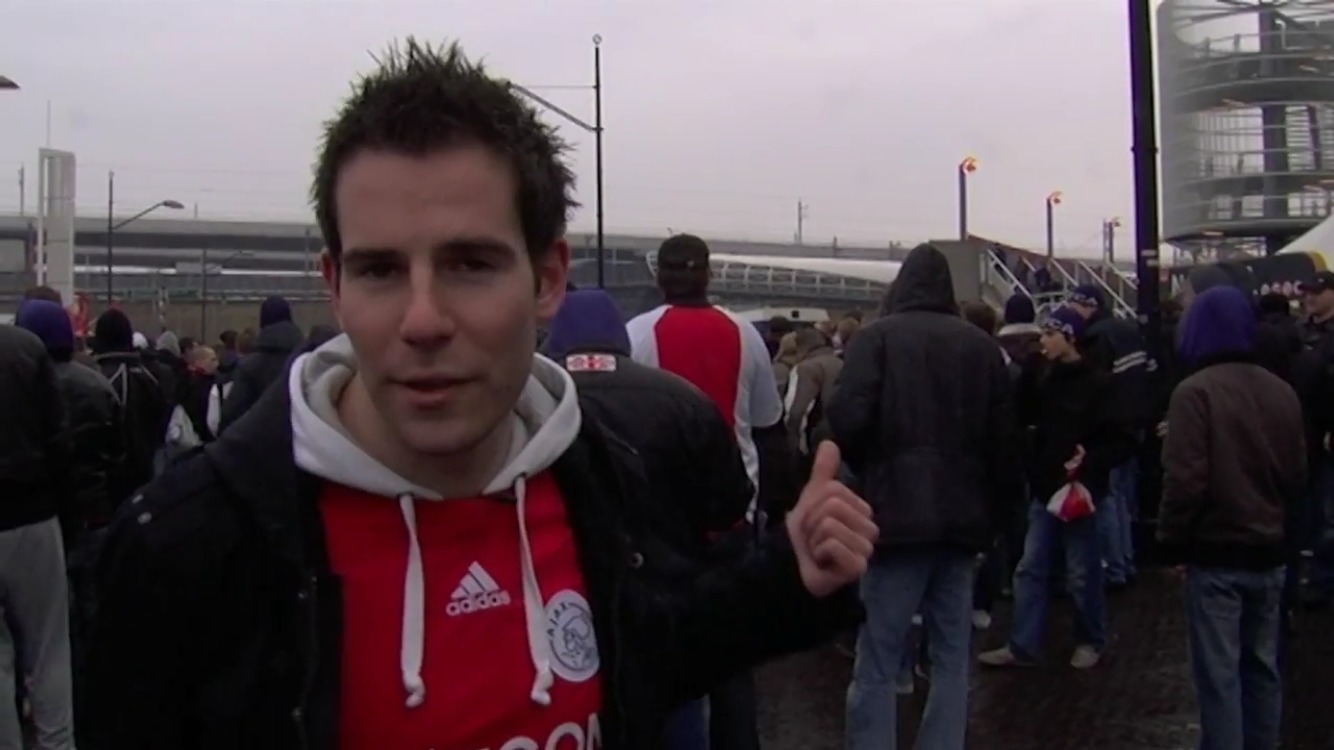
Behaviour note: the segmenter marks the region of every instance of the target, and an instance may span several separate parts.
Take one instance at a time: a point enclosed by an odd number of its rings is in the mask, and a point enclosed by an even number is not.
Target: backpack
[[[121,410],[122,445],[125,451],[125,459],[118,468],[116,486],[121,499],[152,478],[155,472],[158,452],[163,444],[168,415],[164,413],[166,405],[158,381],[143,364],[120,362],[108,377],[114,396]]]

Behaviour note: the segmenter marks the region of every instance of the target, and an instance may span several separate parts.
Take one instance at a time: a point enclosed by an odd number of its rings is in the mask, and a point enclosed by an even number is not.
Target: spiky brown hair
[[[409,37],[374,58],[378,67],[353,82],[352,91],[333,118],[325,123],[310,192],[316,218],[330,254],[337,262],[343,253],[334,194],[340,170],[356,154],[369,148],[419,155],[465,143],[477,143],[492,149],[510,161],[517,182],[516,203],[530,257],[545,253],[565,230],[570,212],[579,205],[573,198],[574,176],[563,157],[570,147],[505,80],[490,76],[481,62],[471,62],[457,43],[434,45]]]

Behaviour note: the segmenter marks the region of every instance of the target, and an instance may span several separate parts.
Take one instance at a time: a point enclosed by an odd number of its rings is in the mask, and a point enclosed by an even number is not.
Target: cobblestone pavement
[[[1166,572],[1143,576],[1136,588],[1109,598],[1111,644],[1100,666],[1085,673],[1070,669],[1065,660],[1073,646],[1068,608],[1060,602],[1054,609],[1047,663],[1035,669],[1018,671],[974,671],[968,750],[1193,750],[1198,727],[1188,666],[1180,582]],[[761,734],[766,750],[834,750],[842,747],[843,701],[852,661],[829,647],[770,664],[758,673]],[[1284,750],[1329,750],[1334,747],[1334,614],[1302,614],[1299,619],[1286,698]],[[915,695],[900,698],[901,747],[909,748],[926,688],[920,680]],[[974,651],[1004,644],[1009,611],[1001,610],[991,630],[975,635]]]

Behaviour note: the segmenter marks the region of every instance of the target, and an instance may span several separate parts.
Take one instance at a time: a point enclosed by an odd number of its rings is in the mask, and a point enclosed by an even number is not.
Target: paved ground
[[[1143,578],[1134,589],[1110,599],[1112,641],[1104,663],[1084,674],[1070,669],[1064,661],[1072,646],[1065,606],[1057,606],[1048,663],[1038,669],[1015,672],[974,672],[968,750],[1172,750],[1194,748],[1197,718],[1188,668],[1179,582],[1164,572]],[[834,750],[842,747],[842,704],[852,661],[830,648],[795,656],[765,667],[757,676],[760,693],[760,728],[766,750]],[[1334,614],[1301,615],[1287,694],[1284,750],[1328,750],[1334,747]],[[919,682],[917,695],[900,698],[903,748],[911,748],[911,738],[922,707],[923,684]],[[975,637],[975,650],[1002,644],[1005,636],[1007,612],[1001,611],[992,629]]]

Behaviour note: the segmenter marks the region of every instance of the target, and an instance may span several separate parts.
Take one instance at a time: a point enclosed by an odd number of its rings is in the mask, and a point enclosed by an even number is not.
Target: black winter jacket
[[[75,494],[73,512],[74,530],[103,525],[110,520],[117,501],[112,492],[112,480],[124,457],[124,440],[122,411],[108,380],[96,370],[73,361],[56,362],[55,369],[57,382],[66,412],[71,460],[68,469],[70,482]]]
[[[1116,403],[1114,377],[1092,362],[1081,360],[1073,363],[1054,363],[1042,373],[1028,372],[1019,383],[1017,399],[1021,422],[1031,426],[1032,432],[1025,462],[1027,477],[1033,497],[1044,502],[1069,480],[1064,464],[1075,455],[1077,446],[1084,447],[1085,455],[1077,477],[1090,491],[1096,502],[1107,494],[1111,470],[1131,457],[1136,447],[1135,431],[1138,423]]]
[[[1103,371],[1112,375],[1114,388],[1111,392],[1119,410],[1127,414],[1137,428],[1148,428],[1159,420],[1161,412],[1155,408],[1153,401],[1153,375],[1146,346],[1137,324],[1131,320],[1121,319],[1111,315],[1109,304],[1103,304],[1095,315],[1088,320],[1085,332],[1080,342],[1080,350],[1086,361]]]
[[[51,359],[42,341],[29,331],[10,325],[0,325],[0,532],[50,520],[58,515],[67,518],[72,507],[72,496],[69,481],[69,456],[64,409]]]
[[[273,387],[241,421],[195,455],[172,467],[126,506],[109,531],[98,568],[98,613],[89,654],[88,685],[93,741],[80,743],[94,749],[177,750],[336,750],[338,743],[342,611],[339,579],[331,572],[317,506],[318,480],[293,466],[289,390]],[[605,701],[600,717],[604,749],[633,750],[655,747],[667,712],[742,669],[780,653],[809,647],[856,621],[860,613],[853,588],[820,602],[805,592],[791,549],[767,543],[738,564],[706,571],[687,585],[664,586],[660,571],[679,564],[679,556],[654,535],[653,507],[634,451],[587,418],[576,441],[552,468],[566,503],[597,630]]]
[[[829,425],[846,461],[863,482],[865,499],[874,506],[881,548],[943,543],[978,551],[991,545],[998,522],[1022,501],[1011,381],[998,342],[958,316],[947,260],[935,247],[923,246],[912,251],[901,268],[889,299],[889,315],[860,330],[846,350],[837,388],[826,411]]]
[[[662,534],[683,551],[701,557],[707,553],[709,535],[729,531],[742,521],[755,493],[733,434],[714,404],[702,391],[677,375],[634,362],[624,353],[586,353],[576,350],[557,361],[569,370],[588,413],[637,451],[643,463],[645,476],[663,506],[661,517],[675,528]],[[582,366],[591,357],[609,361],[611,368]]]
[[[164,443],[170,412],[168,399],[161,383],[151,371],[140,354],[136,352],[109,352],[96,356],[97,368],[109,382],[122,414],[122,431],[123,459],[112,477],[110,489],[114,505],[121,503],[137,489],[151,480],[154,474],[157,455]]]
[[[242,358],[231,375],[232,387],[222,407],[218,432],[223,432],[255,404],[271,384],[281,379],[294,354],[305,342],[305,338],[298,326],[291,321],[282,321],[265,327],[259,331],[254,351]]]

